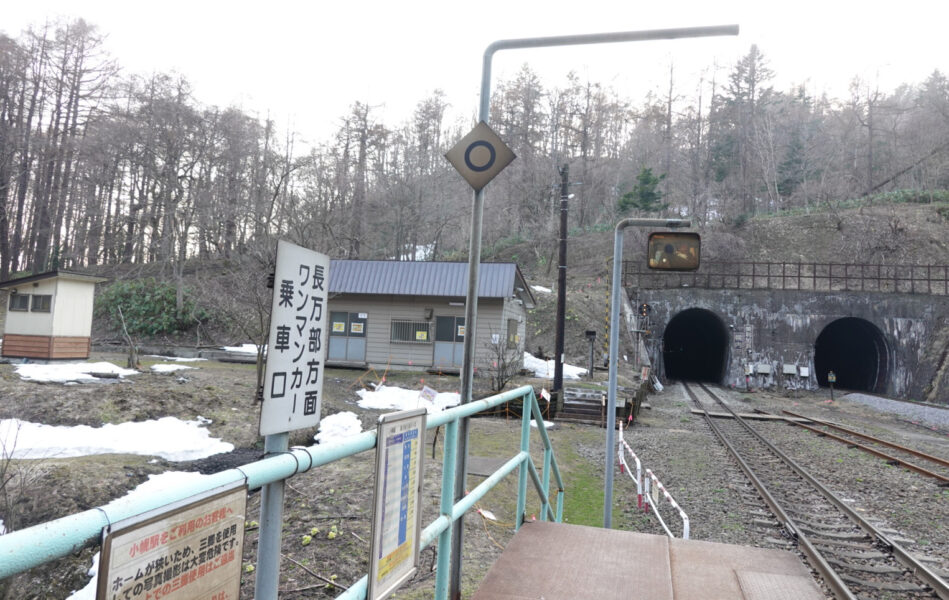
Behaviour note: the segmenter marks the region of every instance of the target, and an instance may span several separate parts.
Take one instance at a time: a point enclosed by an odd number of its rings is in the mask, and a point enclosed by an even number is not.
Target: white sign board
[[[329,256],[280,240],[278,244],[263,396],[259,431],[261,435],[270,435],[319,425],[323,379],[322,374],[328,338],[328,315],[327,302],[329,286]]]
[[[485,122],[482,121],[444,155],[475,191],[479,191],[517,157],[513,152]]]
[[[190,600],[194,599],[239,600],[239,596],[247,491],[246,486],[242,484],[221,488],[129,520],[119,522],[104,530],[96,596],[97,600]]]
[[[393,592],[416,572],[419,564],[421,521],[420,499],[423,468],[423,451],[426,422],[426,409],[421,408],[381,416],[379,420],[376,450],[376,476],[369,578],[367,600],[380,600]]]

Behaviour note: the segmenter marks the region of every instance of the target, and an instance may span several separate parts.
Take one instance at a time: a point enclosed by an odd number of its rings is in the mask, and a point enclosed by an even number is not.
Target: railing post
[[[260,521],[257,564],[255,583],[255,598],[261,600],[276,600],[279,586],[280,562],[285,480],[280,480],[263,486],[261,490]],[[288,451],[289,433],[265,435],[265,453],[270,454],[280,453]]]
[[[543,486],[544,496],[542,500],[542,508],[541,512],[543,521],[547,521],[547,513],[549,509],[550,483],[550,474],[553,449],[549,444],[545,444],[544,449],[544,460],[542,478],[543,476]],[[532,402],[537,402],[536,398],[532,390],[531,394]]]
[[[519,466],[518,487],[517,512],[515,516],[515,530],[519,529],[524,520],[526,505],[528,466],[529,457]],[[522,421],[520,451],[525,452],[529,452],[530,446],[530,425],[533,399],[531,395],[526,395],[522,404]]]
[[[440,509],[440,514],[451,518],[453,504],[455,475],[457,458],[458,420],[454,419],[446,424],[444,443],[444,452]],[[438,543],[438,562],[436,571],[435,598],[441,600],[448,597],[451,569],[452,529],[450,525],[439,534]]]

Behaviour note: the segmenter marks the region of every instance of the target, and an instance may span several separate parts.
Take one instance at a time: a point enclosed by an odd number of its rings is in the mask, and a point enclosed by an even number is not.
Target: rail
[[[650,271],[642,261],[623,261],[623,286],[636,289],[664,289],[677,288],[790,290],[832,292],[845,291],[919,294],[949,296],[949,265],[901,265],[786,262],[704,261],[696,272]]]
[[[452,523],[463,516],[492,488],[515,469],[519,470],[516,529],[524,522],[528,475],[541,499],[540,519],[562,521],[564,484],[534,391],[529,385],[430,415],[427,421],[427,430],[445,425],[441,515],[423,529],[420,544],[423,549],[438,540],[438,562],[434,598],[447,598]],[[148,498],[94,508],[0,536],[0,579],[58,559],[98,542],[103,529],[112,524],[225,485],[245,482],[249,490],[286,479],[343,458],[374,449],[377,441],[375,431],[367,431],[334,444],[301,447],[163,491]],[[463,419],[518,398],[522,398],[531,408],[522,412],[520,450],[493,474],[458,501],[452,503],[452,485],[456,468],[459,422]],[[529,452],[532,416],[544,446],[542,476],[538,471]],[[337,598],[352,600],[366,598],[368,575],[353,584]],[[557,480],[556,511],[551,505],[549,492],[551,471]]]

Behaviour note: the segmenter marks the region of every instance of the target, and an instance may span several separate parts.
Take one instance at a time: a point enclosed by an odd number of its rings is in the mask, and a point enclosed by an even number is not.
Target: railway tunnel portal
[[[734,387],[815,389],[828,386],[828,372],[835,371],[837,389],[883,394],[893,397],[949,404],[949,295],[946,290],[929,289],[914,293],[900,289],[867,291],[843,289],[761,289],[737,287],[702,285],[680,279],[658,283],[649,280],[650,274],[635,278],[624,272],[625,289],[631,306],[650,305],[645,344],[656,373],[668,379],[708,381]]]

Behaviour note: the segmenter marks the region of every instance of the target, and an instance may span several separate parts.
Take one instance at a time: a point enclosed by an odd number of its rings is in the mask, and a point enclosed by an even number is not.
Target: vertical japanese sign
[[[376,476],[369,580],[367,600],[380,600],[393,592],[417,571],[419,559],[419,544],[421,528],[421,513],[419,505],[423,468],[423,451],[426,422],[426,409],[422,408],[385,415],[379,418],[376,451]]]
[[[280,240],[278,243],[270,326],[259,433],[266,436],[319,425],[323,374],[328,333],[327,326],[328,315],[327,302],[329,284],[329,259],[326,255]]]
[[[189,600],[194,599],[239,600],[239,595],[247,490],[242,483],[212,491],[126,521],[114,524],[104,532],[96,596],[97,600]]]

